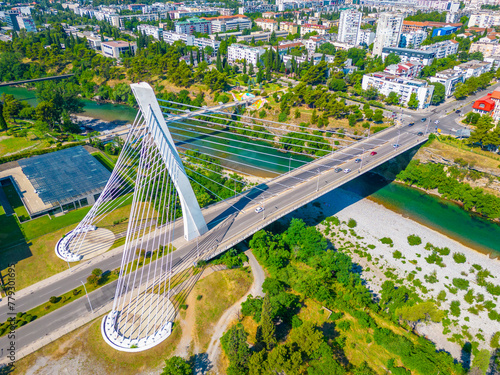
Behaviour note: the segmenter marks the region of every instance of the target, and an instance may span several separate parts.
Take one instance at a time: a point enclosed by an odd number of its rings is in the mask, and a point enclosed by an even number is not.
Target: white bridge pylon
[[[125,238],[123,253],[112,310],[102,321],[101,331],[106,342],[117,350],[131,352],[146,350],[160,343],[170,335],[176,312],[171,300],[179,287],[171,283],[171,279],[178,270],[172,270],[174,233],[176,219],[180,216],[179,205],[182,213],[183,236],[188,242],[209,231],[194,192],[153,90],[148,83],[131,84],[132,91],[139,105],[139,112],[128,134],[123,148],[107,184],[96,202],[79,225],[60,240],[56,247],[56,254],[66,261],[77,261],[96,250],[96,233],[102,229],[96,225],[105,218],[114,223],[112,227],[120,227],[120,235]],[[116,210],[130,204],[129,217],[122,217],[128,213]],[[128,224],[119,224],[127,220]],[[179,115],[186,118],[190,115]]]

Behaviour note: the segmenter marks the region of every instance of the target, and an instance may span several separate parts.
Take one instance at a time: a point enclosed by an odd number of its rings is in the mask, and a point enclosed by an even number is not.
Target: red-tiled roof
[[[488,94],[488,95],[475,101],[473,105],[473,109],[481,110],[482,111],[491,112],[495,107],[495,102],[491,99],[492,95],[493,94]]]

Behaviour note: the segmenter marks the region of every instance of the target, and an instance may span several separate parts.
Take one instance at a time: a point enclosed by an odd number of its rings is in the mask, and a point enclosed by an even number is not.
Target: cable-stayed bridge
[[[119,207],[130,205],[126,239],[112,311],[102,322],[102,332],[105,339],[114,348],[124,351],[140,351],[153,347],[169,336],[179,301],[176,296],[185,281],[192,275],[192,266],[199,260],[212,258],[276,220],[367,171],[427,140],[427,124],[418,124],[411,128],[391,128],[374,135],[351,137],[338,130],[312,131],[306,126],[286,124],[245,115],[239,106],[250,103],[236,102],[201,108],[165,100],[158,100],[149,84],[142,83],[131,86],[140,108],[112,174],[100,197],[81,223],[57,244],[56,254],[67,261],[76,261],[93,255],[95,248],[88,235],[99,228],[99,222]],[[185,279],[172,277],[186,271]],[[217,202],[200,209],[210,200]]]

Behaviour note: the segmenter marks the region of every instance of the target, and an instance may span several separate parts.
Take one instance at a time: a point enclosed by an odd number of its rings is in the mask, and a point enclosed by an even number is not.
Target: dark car
[[[459,114],[460,112],[461,114],[461,110],[456,110],[455,113]]]
[[[425,118],[422,118],[421,121],[424,122],[428,119]]]
[[[393,144],[393,148],[397,148],[401,145],[398,144]]]
[[[410,127],[411,127],[415,125],[415,124],[416,123],[412,122],[407,125]]]
[[[341,172],[343,169],[341,168],[336,168],[335,171],[337,173]]]
[[[358,157],[355,161],[355,163],[360,163],[362,160],[359,158]]]
[[[423,132],[419,132],[418,131],[417,136],[423,136]]]

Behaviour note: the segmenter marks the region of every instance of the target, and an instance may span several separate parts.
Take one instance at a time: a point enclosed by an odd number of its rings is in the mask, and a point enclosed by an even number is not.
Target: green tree
[[[408,102],[408,107],[414,109],[418,108],[419,104],[419,101],[417,99],[417,95],[416,93],[412,93]]]
[[[439,82],[435,82],[430,84],[434,86],[434,88],[433,95],[431,100],[431,104],[433,105],[437,105],[445,101],[445,86]]]
[[[271,304],[270,295],[269,293],[266,293],[263,302],[262,306],[261,321],[262,341],[266,346],[269,351],[276,345],[275,332],[275,327],[273,321],[273,309]]]
[[[248,363],[250,352],[247,342],[248,333],[244,329],[243,325],[239,323],[227,331],[220,339],[222,347],[229,360],[230,364],[227,370],[228,375],[236,375],[241,374],[243,375],[248,373]]]
[[[455,88],[454,95],[453,93],[454,97],[458,100],[461,100],[465,98],[469,95],[469,89],[467,85],[463,83],[458,83]]]
[[[191,365],[186,361],[182,358],[178,356],[173,356],[165,361],[165,366],[161,374],[164,375],[191,375],[193,370]]]
[[[3,104],[4,103],[0,102],[0,130],[5,130],[9,127],[8,126],[5,120],[3,113]]]
[[[376,109],[373,116],[373,121],[376,122],[382,122],[383,118],[383,110],[379,109]]]
[[[385,66],[387,66],[401,62],[401,58],[397,55],[394,53],[390,53],[386,58],[384,62]]]

